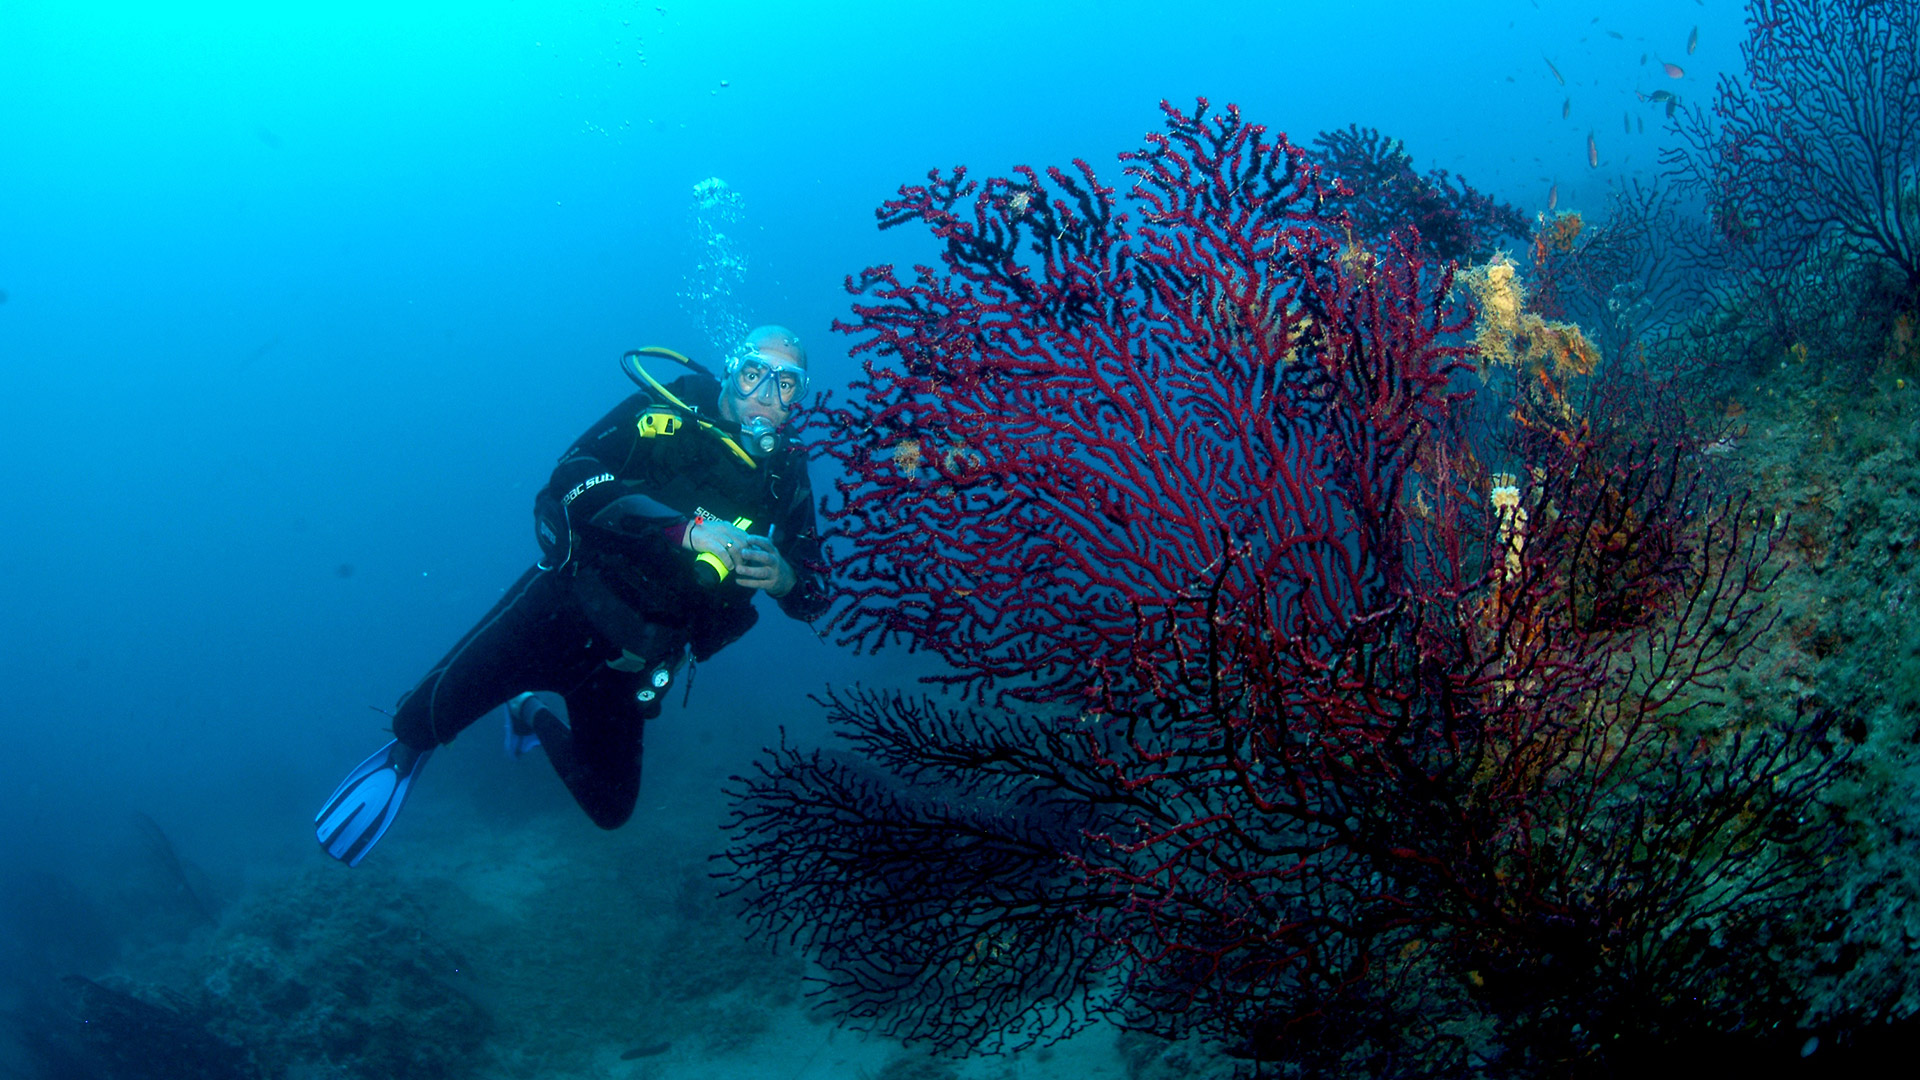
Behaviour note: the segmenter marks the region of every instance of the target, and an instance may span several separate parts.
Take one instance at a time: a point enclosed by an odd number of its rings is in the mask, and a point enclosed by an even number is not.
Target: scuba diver
[[[806,351],[792,332],[773,324],[754,329],[726,361],[722,379],[671,350],[650,347],[625,354],[621,367],[640,387],[565,452],[534,502],[535,529],[543,556],[400,702],[393,716],[393,740],[351,772],[315,818],[318,841],[330,856],[356,866],[386,831],[433,750],[504,704],[507,752],[516,757],[539,746],[586,815],[605,830],[623,825],[637,804],[644,732],[689,657],[696,665],[745,633],[757,619],[752,596],[766,591],[789,617],[811,622],[829,607],[805,450],[782,432],[808,387]]]

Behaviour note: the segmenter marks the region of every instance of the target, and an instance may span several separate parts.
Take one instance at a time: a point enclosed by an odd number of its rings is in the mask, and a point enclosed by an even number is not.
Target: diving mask
[[[763,352],[737,353],[727,359],[726,369],[731,390],[742,398],[759,397],[791,409],[804,397],[808,384],[806,369]]]

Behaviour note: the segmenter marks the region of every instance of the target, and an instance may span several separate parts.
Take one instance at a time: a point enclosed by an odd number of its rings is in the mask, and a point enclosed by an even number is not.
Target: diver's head
[[[722,418],[739,426],[750,452],[756,455],[770,452],[775,444],[774,432],[787,422],[807,391],[806,351],[796,335],[784,327],[770,324],[754,328],[727,359],[718,409]]]

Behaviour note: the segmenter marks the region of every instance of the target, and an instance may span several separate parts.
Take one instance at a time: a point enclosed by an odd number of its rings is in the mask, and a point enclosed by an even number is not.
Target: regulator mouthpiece
[[[757,416],[748,419],[741,427],[741,433],[750,453],[757,457],[770,455],[777,446],[776,428],[772,421],[764,417]]]

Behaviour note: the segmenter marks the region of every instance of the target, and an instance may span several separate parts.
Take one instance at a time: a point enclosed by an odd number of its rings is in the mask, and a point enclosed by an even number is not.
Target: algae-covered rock
[[[1806,998],[1808,1026],[1845,1029],[1902,1019],[1920,1012],[1920,757],[1920,474],[1920,390],[1886,369],[1861,377],[1869,362],[1816,356],[1803,364],[1789,359],[1751,391],[1750,429],[1734,459],[1754,484],[1762,512],[1791,523],[1785,540],[1788,564],[1772,596],[1777,618],[1762,668],[1730,687],[1747,706],[1828,720],[1853,754],[1848,780],[1827,794],[1845,843],[1832,859],[1836,890],[1805,911],[1796,949],[1785,955]]]
[[[419,887],[406,887],[385,875],[342,872],[330,865],[262,885],[235,912],[210,943],[192,997],[214,1035],[246,1048],[263,1074],[277,1077],[292,1072],[373,1080],[433,1080],[471,1075],[492,1021],[478,999],[464,987],[463,959],[434,932],[443,915],[427,902]]]
[[[718,896],[702,850],[682,833],[639,831],[609,837],[569,818],[532,820],[504,832],[449,830],[389,842],[379,859],[352,870],[330,863],[260,880],[190,947],[143,951],[117,979],[111,1002],[164,1002],[178,1021],[159,1033],[173,1047],[188,1035],[237,1050],[236,1076],[294,1080],[549,1080],[606,1075],[606,1068],[641,1069],[636,1063],[757,1053],[779,1010],[797,1004],[803,967],[794,953],[748,940],[734,904]],[[101,1034],[104,1054],[127,1057],[155,1044],[153,1023],[133,1032],[124,1024]]]

